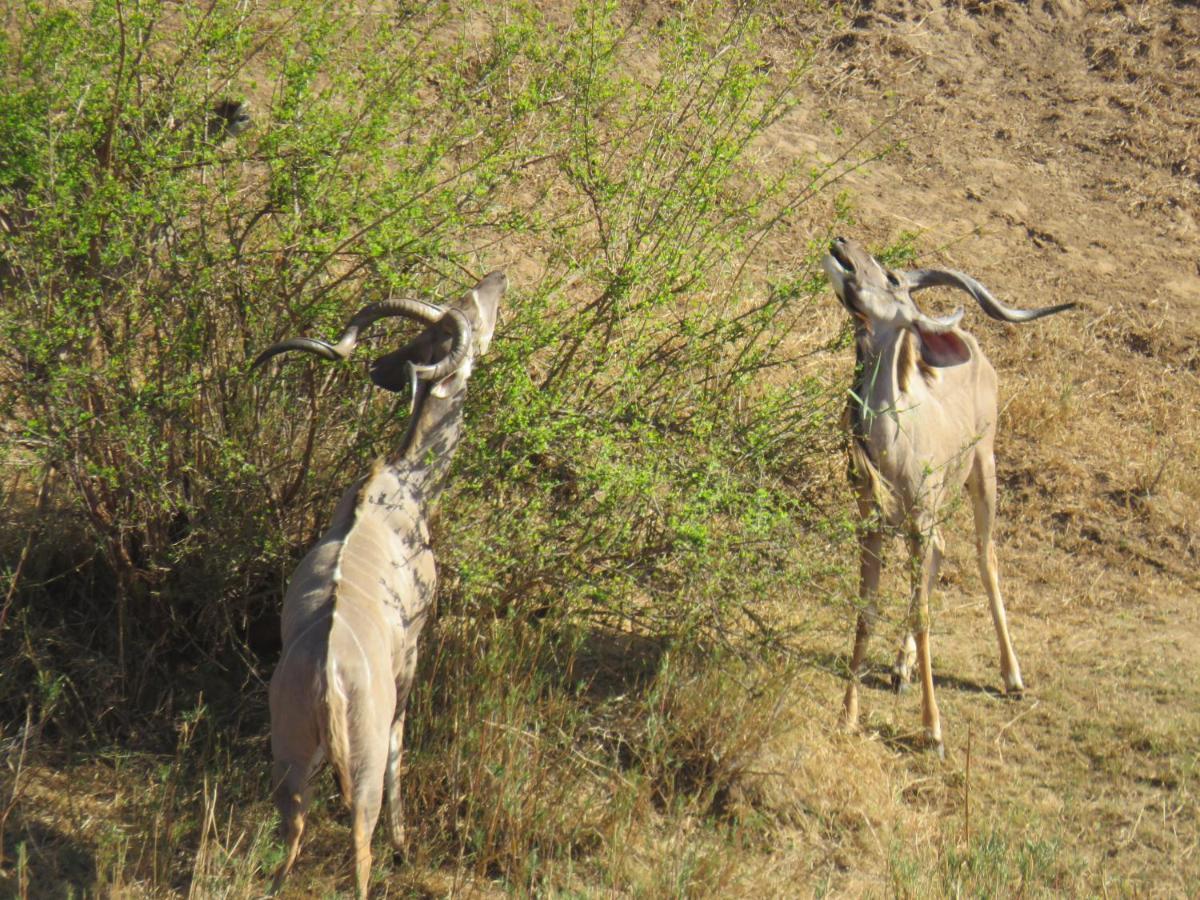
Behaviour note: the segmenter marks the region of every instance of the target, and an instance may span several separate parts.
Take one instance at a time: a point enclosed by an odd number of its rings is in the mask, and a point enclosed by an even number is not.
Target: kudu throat
[[[412,414],[400,444],[396,451],[385,457],[387,466],[404,474],[403,482],[421,485],[427,498],[432,499],[439,493],[462,434],[464,393],[460,391],[448,398],[437,397],[428,383],[421,382],[416,385]]]
[[[852,435],[856,441],[865,444],[871,432],[873,420],[894,410],[897,381],[895,342],[885,343],[881,348],[874,345],[870,328],[860,328],[856,334],[856,352],[855,373],[847,403],[847,417]]]

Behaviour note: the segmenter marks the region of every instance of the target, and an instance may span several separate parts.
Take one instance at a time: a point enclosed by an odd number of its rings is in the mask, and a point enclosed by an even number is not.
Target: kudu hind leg
[[[403,851],[405,847],[405,830],[400,788],[403,746],[403,736],[405,721],[405,711],[401,710],[392,726],[390,738],[389,751],[386,773],[386,792],[392,845],[395,850]]]
[[[299,765],[285,762],[277,761],[273,768],[273,782],[275,786],[275,800],[280,816],[281,833],[286,846],[286,858],[276,872],[271,891],[275,893],[279,891],[295,863],[298,856],[305,825],[305,819],[311,793],[308,780],[318,761],[311,760]]]
[[[909,541],[913,571],[912,599],[910,607],[910,625],[915,639],[918,670],[920,674],[922,694],[922,718],[926,742],[944,759],[944,748],[940,724],[940,716],[935,697],[931,663],[929,597],[936,580],[941,557],[941,541],[933,528],[911,537]]]
[[[894,693],[902,693],[911,682],[917,659],[917,652],[915,639],[912,631],[906,631],[899,647],[892,667],[891,684]]]
[[[999,586],[997,560],[994,541],[994,529],[996,509],[996,487],[994,458],[989,454],[977,456],[968,481],[968,487],[973,503],[976,532],[976,544],[979,573],[989,600],[990,610],[999,646],[1001,674],[1007,693],[1019,696],[1024,690],[1019,664],[1010,638],[1005,608]]]
[[[369,891],[371,864],[371,841],[382,805],[385,773],[385,762],[381,758],[378,763],[364,765],[355,772],[351,804],[352,824],[352,837],[355,867],[355,881],[358,900],[366,900]]]
[[[871,632],[878,618],[877,598],[882,562],[882,532],[870,531],[863,534],[860,540],[860,598],[863,605],[858,615],[847,689],[845,694],[842,721],[843,726],[849,730],[856,729],[859,717],[858,696],[859,679],[864,663]]]

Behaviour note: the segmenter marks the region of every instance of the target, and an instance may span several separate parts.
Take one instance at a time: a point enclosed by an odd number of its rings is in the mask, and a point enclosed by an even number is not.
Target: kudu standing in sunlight
[[[996,505],[996,483],[993,447],[997,417],[997,381],[995,372],[972,336],[957,327],[964,310],[942,319],[925,316],[912,301],[911,292],[936,285],[956,287],[972,296],[989,316],[1008,322],[1025,322],[1072,308],[1073,302],[1029,311],[1008,308],[997,301],[981,283],[960,272],[941,270],[893,271],[883,266],[857,242],[837,238],[822,262],[836,295],[856,323],[857,372],[848,405],[851,469],[864,529],[861,539],[861,601],[843,713],[845,724],[852,729],[858,722],[858,686],[870,633],[878,617],[877,600],[884,528],[901,529],[907,538],[913,570],[908,634],[898,657],[893,682],[897,688],[907,679],[913,655],[921,677],[923,722],[926,742],[944,756],[940,721],[933,688],[929,639],[929,594],[935,584],[943,545],[939,529],[942,505],[966,484],[974,507],[978,563],[999,644],[1001,673],[1007,693],[1019,694],[1024,690],[1019,665],[1011,642],[999,586],[993,535]]]
[[[503,272],[490,273],[459,301],[443,307],[415,300],[391,300],[369,305],[352,318],[336,344],[300,337],[273,345],[255,360],[255,367],[285,350],[305,351],[335,362],[349,357],[363,329],[382,317],[401,316],[426,324],[427,328],[407,345],[374,361],[369,374],[378,387],[397,392],[412,385],[412,409],[407,429],[398,450],[381,458],[343,493],[327,531],[298,566],[291,579],[282,610],[282,656],[270,683],[271,742],[274,761],[273,782],[288,853],[276,876],[274,889],[281,887],[299,852],[312,780],[324,760],[330,761],[351,816],[357,895],[367,897],[371,862],[370,843],[386,787],[393,846],[403,848],[404,832],[399,787],[405,708],[417,665],[417,642],[435,593],[436,573],[428,520],[461,435],[465,389],[475,361],[488,348],[507,281]]]

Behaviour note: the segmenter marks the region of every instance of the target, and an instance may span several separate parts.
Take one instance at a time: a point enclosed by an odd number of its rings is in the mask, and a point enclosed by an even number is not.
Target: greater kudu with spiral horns
[[[398,316],[422,322],[427,328],[405,346],[375,360],[369,374],[376,385],[392,392],[412,386],[411,418],[399,448],[377,460],[371,470],[347,487],[325,532],[293,573],[282,608],[282,654],[269,688],[275,793],[288,853],[276,876],[274,889],[281,887],[299,852],[312,780],[324,761],[330,761],[351,814],[357,896],[367,897],[371,860],[370,843],[386,787],[393,846],[403,849],[404,833],[399,786],[405,707],[416,669],[418,641],[436,588],[435,558],[430,545],[429,518],[462,432],[464,391],[476,358],[487,350],[507,283],[504,273],[494,271],[456,302],[441,306],[417,300],[390,300],[366,306],[352,318],[335,344],[304,337],[282,341],[258,355],[255,368],[283,351],[302,351],[336,362],[350,356],[363,330],[381,318]]]

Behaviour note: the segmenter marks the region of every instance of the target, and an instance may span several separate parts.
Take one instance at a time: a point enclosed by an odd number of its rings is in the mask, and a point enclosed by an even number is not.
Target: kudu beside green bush
[[[522,273],[477,386],[455,482],[454,514],[441,521],[445,588],[440,603],[471,614],[565,617],[649,633],[731,638],[752,629],[754,598],[801,583],[815,563],[803,552],[799,524],[818,516],[794,488],[812,454],[828,450],[837,403],[819,381],[768,379],[790,325],[807,309],[815,284],[809,277],[773,287],[748,277],[761,239],[823,186],[822,173],[785,169],[764,180],[748,162],[755,140],[792,105],[803,60],[777,71],[761,66],[759,15],[702,7],[649,24],[630,20],[617,8],[584,3],[552,29],[534,4],[409,7],[393,16],[372,15],[351,4],[190,5],[97,1],[84,6],[23,4],[2,53],[0,208],[5,214],[0,374],[3,460],[29,495],[46,486],[37,518],[15,516],[2,536],[13,609],[0,637],[25,672],[56,671],[105,702],[111,724],[127,728],[134,710],[168,710],[208,679],[206,659],[240,660],[219,682],[232,685],[257,667],[245,644],[261,622],[270,634],[284,572],[318,533],[346,471],[361,471],[404,412],[345,374],[300,370],[300,385],[244,380],[247,355],[284,334],[333,328],[352,308],[391,295],[451,296],[475,281],[474,271],[522,260]],[[231,138],[212,131],[213,110],[246,99],[253,125]],[[18,641],[23,630],[55,640]]]

